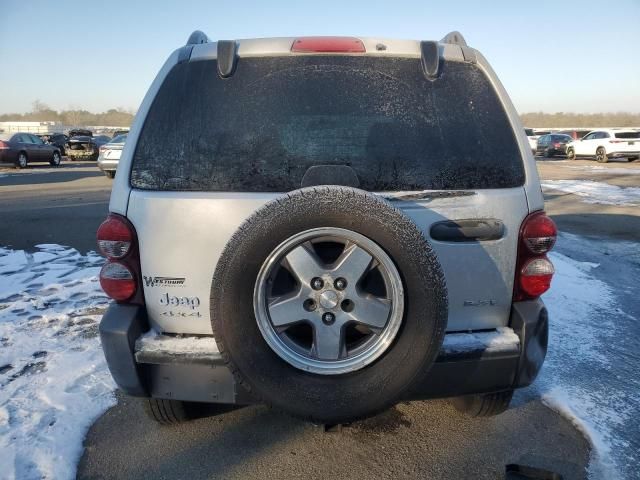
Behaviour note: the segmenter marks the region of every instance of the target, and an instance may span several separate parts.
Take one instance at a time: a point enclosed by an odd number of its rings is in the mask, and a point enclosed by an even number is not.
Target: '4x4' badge
[[[179,312],[169,311],[165,311],[161,313],[162,316],[175,317],[185,318],[188,317],[201,317],[201,316],[200,312],[196,311],[197,312]]]

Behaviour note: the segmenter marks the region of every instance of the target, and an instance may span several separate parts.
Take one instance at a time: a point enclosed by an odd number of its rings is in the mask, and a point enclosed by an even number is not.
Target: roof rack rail
[[[189,37],[187,41],[186,45],[193,45],[200,44],[209,43],[209,39],[206,34],[199,30],[195,30]]]
[[[468,46],[462,34],[458,31],[451,31],[441,39],[440,42],[441,43],[455,44],[464,47]]]

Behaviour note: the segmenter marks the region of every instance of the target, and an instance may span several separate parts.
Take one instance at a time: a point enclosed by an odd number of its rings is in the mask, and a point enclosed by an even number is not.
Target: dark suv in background
[[[565,134],[547,134],[538,138],[537,143],[536,154],[551,158],[556,155],[566,155],[566,145],[574,139],[570,136]]]
[[[67,135],[60,133],[48,133],[44,134],[37,134],[44,142],[48,144],[53,145],[58,148],[62,156],[66,156],[65,146],[69,139]]]

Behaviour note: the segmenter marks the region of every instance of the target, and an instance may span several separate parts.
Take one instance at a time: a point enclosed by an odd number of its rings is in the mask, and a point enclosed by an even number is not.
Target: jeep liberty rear
[[[545,254],[555,243],[555,225],[542,213],[543,201],[533,157],[514,108],[487,61],[455,32],[437,42],[341,37],[302,37],[210,42],[201,32],[194,32],[188,44],[171,54],[143,101],[124,147],[112,193],[109,217],[98,231],[98,244],[108,260],[100,275],[103,288],[115,300],[100,323],[102,344],[113,378],[126,393],[146,398],[153,418],[169,423],[188,418],[194,402],[233,404],[268,403],[298,417],[325,423],[346,422],[376,414],[400,400],[457,396],[457,407],[474,415],[496,414],[506,409],[514,389],[531,384],[543,363],[547,342],[547,313],[539,296],[548,289],[554,269]]]

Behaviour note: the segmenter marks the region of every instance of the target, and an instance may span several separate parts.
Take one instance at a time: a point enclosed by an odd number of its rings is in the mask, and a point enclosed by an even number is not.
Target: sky
[[[193,30],[202,29],[212,40],[281,36],[316,35],[343,35],[437,40],[453,29],[462,32],[468,44],[480,50],[489,61],[506,88],[519,112],[576,112],[581,113],[625,111],[640,113],[640,60],[637,53],[640,40],[640,0],[525,1],[511,2],[400,0],[375,1],[341,0],[251,1],[183,0],[179,2],[95,1],[0,0],[0,113],[30,111],[36,98],[55,109],[81,108],[96,112],[118,107],[136,110],[153,79],[169,54],[184,43]]]

